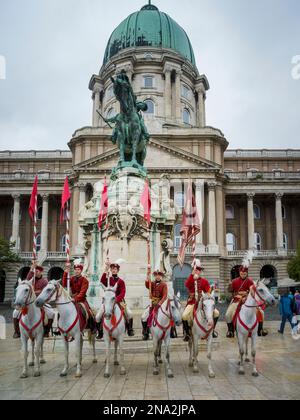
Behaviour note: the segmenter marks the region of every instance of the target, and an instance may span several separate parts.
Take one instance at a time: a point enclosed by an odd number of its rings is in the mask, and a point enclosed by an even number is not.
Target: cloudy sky
[[[187,32],[194,48],[199,71],[206,74],[211,86],[207,99],[207,123],[222,130],[230,143],[230,148],[300,148],[300,80],[292,77],[292,58],[300,54],[300,0],[156,0],[152,2],[176,20]],[[0,149],[65,149],[75,129],[91,124],[92,103],[88,83],[91,75],[99,72],[108,38],[115,27],[131,13],[139,9],[145,4],[146,0],[48,0],[0,0],[0,63],[6,60],[6,80],[0,80]]]

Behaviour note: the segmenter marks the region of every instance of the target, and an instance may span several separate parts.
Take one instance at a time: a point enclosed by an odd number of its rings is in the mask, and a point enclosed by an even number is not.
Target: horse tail
[[[93,335],[91,330],[89,328],[88,333],[88,341],[91,346],[93,342],[92,337]]]

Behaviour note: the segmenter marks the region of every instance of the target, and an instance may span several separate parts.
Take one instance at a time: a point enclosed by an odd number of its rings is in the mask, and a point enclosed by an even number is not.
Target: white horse
[[[69,342],[74,339],[75,343],[77,363],[76,378],[80,378],[82,375],[82,359],[83,337],[80,327],[79,315],[77,309],[66,290],[61,286],[60,281],[51,280],[48,285],[42,292],[36,300],[36,306],[41,307],[46,303],[50,303],[56,306],[59,314],[59,323],[58,327],[64,339],[65,349],[65,364],[60,376],[63,377],[67,376],[69,368]],[[89,331],[88,339],[93,348],[93,363],[97,363],[95,344],[95,334],[88,330]]]
[[[258,373],[256,366],[256,346],[258,326],[257,315],[257,309],[265,304],[273,305],[277,302],[264,283],[264,281],[257,281],[251,288],[248,296],[240,311],[237,316],[236,329],[238,339],[240,356],[239,369],[239,375],[245,375],[244,364],[244,354],[245,356],[245,362],[251,362],[248,358],[248,338],[251,337],[252,350],[251,348],[253,367],[252,376],[257,377]]]
[[[181,324],[182,320],[181,313],[181,305],[178,298],[175,295],[172,287],[169,287],[168,297],[164,303],[156,309],[152,319],[151,332],[153,340],[154,360],[153,375],[159,375],[159,363],[162,363],[161,354],[162,342],[165,346],[165,356],[167,376],[172,379],[174,375],[170,365],[170,332],[174,322],[177,327]]]
[[[199,370],[198,358],[199,350],[198,344],[199,342],[199,338],[203,340],[207,340],[208,373],[210,378],[214,378],[215,374],[213,370],[211,362],[212,356],[212,347],[214,324],[214,319],[213,321],[215,306],[215,299],[211,294],[207,294],[203,293],[196,310],[194,314],[193,326],[192,327],[192,333],[189,342],[189,350],[190,354],[189,361],[189,367],[193,367],[193,372],[198,374]]]
[[[28,378],[28,340],[30,340],[32,345],[32,360],[29,364],[29,366],[35,366],[34,373],[34,377],[40,377],[40,364],[46,363],[43,357],[44,326],[44,318],[41,310],[35,306],[36,297],[33,286],[33,280],[27,281],[23,281],[19,280],[19,284],[16,290],[16,295],[14,305],[17,310],[21,310],[22,314],[20,320],[20,328],[22,347],[24,358],[24,366],[21,378]]]
[[[105,287],[102,283],[102,287],[104,291],[103,304],[104,308],[103,319],[103,325],[104,339],[106,347],[106,357],[104,378],[110,378],[110,355],[112,342],[114,342],[114,365],[116,366],[121,365],[120,372],[121,376],[126,374],[126,369],[124,363],[124,354],[123,345],[125,330],[125,323],[124,310],[116,302],[116,296],[117,284],[113,287]],[[97,314],[96,319],[97,323],[102,321],[99,318],[99,314]],[[118,361],[118,348],[120,353],[120,364]]]

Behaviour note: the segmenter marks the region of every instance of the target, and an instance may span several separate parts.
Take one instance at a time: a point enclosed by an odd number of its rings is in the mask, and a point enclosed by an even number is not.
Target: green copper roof
[[[104,58],[104,65],[111,58],[123,50],[134,47],[145,47],[168,48],[174,50],[195,65],[195,59],[193,49],[189,39],[184,29],[177,24],[172,18],[165,13],[159,11],[156,6],[150,4],[145,6],[138,12],[134,13],[129,16],[115,29],[110,38],[107,46]]]

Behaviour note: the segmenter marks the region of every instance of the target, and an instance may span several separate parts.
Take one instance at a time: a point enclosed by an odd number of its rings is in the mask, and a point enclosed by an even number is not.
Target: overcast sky
[[[300,148],[300,79],[296,80],[292,77],[292,58],[300,54],[300,0],[156,0],[152,2],[177,21],[187,32],[194,48],[198,69],[208,77],[211,87],[207,97],[207,124],[221,129],[230,143],[230,148]],[[66,149],[73,132],[78,128],[91,124],[92,106],[91,95],[88,85],[91,75],[99,72],[107,42],[111,33],[119,23],[131,13],[137,11],[145,4],[145,0],[34,0],[0,0],[0,55],[6,58],[6,80],[0,80],[0,149]]]

